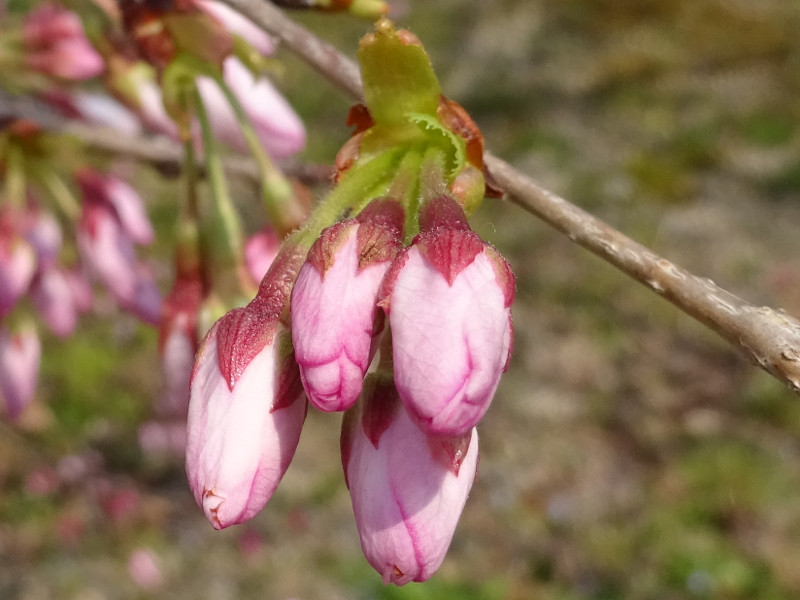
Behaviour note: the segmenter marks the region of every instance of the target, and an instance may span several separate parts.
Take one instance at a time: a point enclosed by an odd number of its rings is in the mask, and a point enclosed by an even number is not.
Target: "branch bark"
[[[510,200],[563,233],[571,240],[602,258],[640,283],[667,299],[684,312],[714,330],[756,364],[787,385],[795,392],[800,393],[800,320],[782,311],[767,307],[757,307],[723,289],[708,279],[699,277],[679,267],[542,186],[504,161],[487,152],[484,157],[489,176],[507,193]],[[353,61],[300,25],[287,18],[280,10],[263,0],[222,0],[277,38],[333,84],[356,100],[361,100],[363,92],[358,67]]]

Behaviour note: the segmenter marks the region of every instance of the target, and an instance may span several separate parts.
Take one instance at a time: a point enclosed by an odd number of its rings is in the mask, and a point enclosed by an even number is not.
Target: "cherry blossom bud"
[[[303,383],[311,403],[322,411],[346,410],[354,404],[360,394],[363,379],[373,355],[371,348],[377,310],[376,301],[381,282],[392,260],[400,250],[404,215],[402,208],[395,200],[383,199],[372,202],[358,217],[331,226],[324,230],[309,252],[306,262],[301,269],[292,293],[292,337]]]
[[[232,56],[225,59],[223,66],[223,77],[241,103],[261,143],[271,156],[276,159],[286,158],[302,149],[305,144],[305,129],[300,119],[288,103],[266,78],[257,78],[236,58]],[[212,80],[206,77],[199,77],[197,83],[203,102],[208,112],[214,134],[221,140],[239,152],[248,152],[248,148],[234,113],[222,92]]]
[[[135,270],[135,256],[132,242],[123,229],[120,222],[109,206],[98,202],[84,202],[84,207],[76,232],[78,247],[83,261],[117,299],[132,301],[136,293],[137,276]]]
[[[34,275],[36,266],[36,257],[33,249],[27,241],[13,231],[8,231],[0,224],[0,316],[10,311],[21,297],[27,290]]]
[[[79,313],[86,313],[91,309],[93,302],[93,295],[91,287],[86,278],[81,271],[73,268],[64,270],[63,273],[70,288],[72,298],[76,308]]]
[[[240,36],[258,52],[263,55],[268,56],[273,54],[275,50],[275,44],[270,36],[265,33],[251,21],[235,10],[223,3],[210,0],[198,0],[197,5],[204,11],[222,23],[230,33]]]
[[[202,343],[197,355],[192,376],[187,432],[186,472],[195,498],[214,527],[219,529],[248,520],[261,510],[272,495],[289,464],[298,442],[307,407],[290,343],[289,334],[280,319],[286,306],[291,285],[300,262],[295,254],[284,260],[280,256],[263,281],[258,295],[248,306],[232,310],[215,324]]]
[[[411,414],[423,429],[434,435],[456,436],[465,434],[478,422],[488,408],[510,355],[512,340],[511,304],[515,293],[515,280],[508,264],[492,246],[483,242],[468,226],[462,210],[451,197],[441,196],[424,205],[420,215],[420,233],[411,245],[394,262],[381,290],[381,304],[389,315],[392,336],[395,380],[399,394]]]
[[[114,208],[124,230],[135,244],[145,245],[151,243],[154,239],[154,231],[143,202],[140,196],[131,186],[121,179],[112,175],[106,175],[101,178],[100,182],[107,199]]]
[[[154,231],[141,198],[137,192],[129,185],[118,177],[111,175],[106,175],[84,168],[78,175],[78,181],[85,196],[90,196],[92,200],[107,204],[113,209],[125,234],[136,244],[145,245],[151,243],[154,238]]]
[[[342,459],[362,548],[369,563],[381,574],[384,583],[403,585],[411,581],[421,582],[430,578],[443,561],[476,474],[478,458],[478,440],[475,428],[460,438],[430,437],[423,433],[410,418],[399,399],[391,382],[371,374],[365,383],[363,402],[346,414],[342,432]]]
[[[17,332],[11,332],[4,328],[0,329],[0,395],[4,401],[6,413],[9,419],[16,419],[29,404],[33,397],[38,377],[41,349],[39,338],[33,326],[25,324]]]
[[[59,267],[53,266],[40,271],[31,286],[31,298],[42,319],[51,331],[59,337],[65,337],[70,335],[75,331],[78,315],[78,311],[72,289],[65,273]]]
[[[86,92],[76,92],[71,98],[79,117],[89,122],[115,129],[120,133],[129,136],[135,136],[141,133],[141,124],[135,115],[124,106],[111,97],[105,94]]]
[[[35,207],[27,209],[24,215],[22,228],[25,238],[35,251],[39,270],[45,269],[55,264],[58,258],[62,243],[62,233],[58,222],[50,212]]]
[[[29,67],[47,75],[67,80],[84,80],[98,75],[104,70],[103,60],[85,36],[81,22],[77,15],[54,3],[45,3],[36,8],[27,15],[22,33],[26,51],[26,62]]]
[[[150,549],[144,548],[138,548],[131,553],[128,562],[128,570],[132,579],[140,589],[148,591],[153,591],[161,587],[164,581],[163,573],[156,555]]]
[[[254,281],[260,282],[276,257],[280,248],[280,242],[275,232],[270,227],[266,227],[248,238],[245,243],[244,249],[245,261],[247,269]]]

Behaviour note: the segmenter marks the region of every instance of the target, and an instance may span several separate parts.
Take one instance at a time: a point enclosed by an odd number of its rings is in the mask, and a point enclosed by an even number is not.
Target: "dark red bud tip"
[[[428,437],[428,442],[433,458],[443,466],[449,470],[455,475],[458,476],[461,465],[467,454],[472,437],[472,431],[470,431],[463,436],[452,438],[446,438]]]
[[[370,202],[356,218],[360,224],[373,223],[390,229],[399,233],[402,232],[405,219],[405,213],[401,203],[392,198],[386,197],[376,199]]]
[[[420,211],[419,218],[419,225],[421,234],[439,227],[445,226],[452,229],[457,229],[470,230],[469,226],[463,210],[454,199],[446,195],[442,195],[432,199],[425,204]]]
[[[219,369],[228,385],[229,389],[233,390],[234,386],[254,357],[272,340],[277,324],[277,317],[267,318],[258,310],[254,310],[252,303],[246,307],[234,309],[225,315],[218,323],[217,330],[217,357]]]
[[[364,403],[362,415],[362,426],[365,434],[373,445],[377,449],[382,435],[390,426],[400,408],[400,400],[392,379],[375,376],[365,380],[363,396]]]

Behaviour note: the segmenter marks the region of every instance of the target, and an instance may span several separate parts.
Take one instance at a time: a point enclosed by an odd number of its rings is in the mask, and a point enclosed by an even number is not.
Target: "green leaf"
[[[407,126],[407,114],[420,113],[435,116],[441,92],[441,88],[433,70],[429,57],[415,36],[406,31],[397,31],[388,19],[381,19],[376,25],[376,31],[365,36],[360,43],[358,54],[364,85],[364,93],[367,106],[376,124]]]

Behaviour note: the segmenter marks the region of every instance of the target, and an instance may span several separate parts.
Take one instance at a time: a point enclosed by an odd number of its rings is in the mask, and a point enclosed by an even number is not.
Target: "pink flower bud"
[[[143,202],[138,193],[129,185],[121,179],[112,175],[107,175],[99,179],[108,202],[113,206],[125,232],[137,244],[143,245],[150,244],[154,239],[154,231]]]
[[[51,331],[59,337],[65,337],[70,335],[74,332],[77,323],[78,311],[72,289],[65,273],[55,265],[51,267],[41,270],[31,286],[31,298],[42,319]]]
[[[122,206],[129,200],[114,199],[107,194],[106,180],[87,172],[81,172],[78,181],[84,192],[84,205],[76,234],[79,250],[83,261],[106,286],[121,307],[148,323],[157,324],[161,313],[161,297],[149,268],[137,260],[129,231],[132,227],[129,213],[127,230],[114,203],[119,201]],[[123,214],[131,208],[122,209]]]
[[[268,56],[273,54],[275,50],[275,44],[270,36],[265,33],[251,21],[235,10],[223,3],[210,0],[198,0],[197,4],[201,9],[222,23],[229,32],[242,38],[258,52],[263,55]]]
[[[51,212],[35,207],[27,209],[23,217],[24,223],[22,227],[25,238],[35,251],[39,269],[41,270],[49,267],[56,262],[62,245],[62,235],[60,225]]]
[[[364,376],[374,353],[371,348],[377,310],[376,299],[381,282],[392,260],[400,249],[404,212],[397,201],[385,199],[371,203],[357,218],[336,224],[324,230],[309,252],[307,261],[301,269],[292,293],[292,337],[304,387],[311,403],[322,411],[345,411],[355,403],[360,393]]]
[[[263,281],[258,295],[248,306],[232,310],[214,325],[199,348],[192,376],[187,432],[186,472],[195,498],[214,527],[219,529],[248,520],[261,510],[272,495],[289,464],[298,442],[307,407],[287,330],[280,321],[299,260],[292,254],[288,260],[278,259]]]
[[[427,437],[413,422],[399,400],[391,382],[370,376],[365,384],[364,402],[346,414],[342,434],[342,459],[363,551],[368,561],[382,576],[384,583],[403,585],[411,581],[421,582],[430,578],[443,561],[476,474],[478,455],[478,440],[475,428],[460,438]]]
[[[79,251],[84,264],[96,275],[116,298],[132,301],[135,296],[137,278],[135,270],[135,257],[133,245],[110,206],[97,202],[85,202],[76,233]]]
[[[140,195],[132,187],[118,177],[111,175],[104,175],[88,169],[83,169],[78,175],[78,181],[83,193],[90,201],[105,204],[111,207],[126,235],[136,244],[145,245],[151,243],[154,238],[154,232]]]
[[[41,352],[40,342],[37,334],[33,326],[26,325],[15,332],[11,332],[5,329],[0,329],[0,395],[4,400],[6,413],[9,419],[16,419],[32,400],[35,390],[38,376]]]
[[[164,301],[162,317],[159,327],[159,350],[166,389],[156,408],[160,416],[185,418],[189,400],[189,386],[194,360],[198,345],[198,319],[200,308],[206,293],[198,271],[181,262],[179,250],[178,272],[173,288]]]
[[[244,252],[247,269],[254,281],[260,282],[276,257],[280,248],[280,243],[273,229],[267,226],[260,231],[248,238],[245,243]]]
[[[386,278],[381,292],[382,304],[389,315],[392,336],[395,380],[399,394],[411,414],[422,428],[434,435],[456,436],[465,434],[476,424],[487,410],[509,358],[512,342],[511,304],[515,293],[514,277],[507,263],[493,247],[483,242],[468,226],[462,210],[451,198],[444,196],[430,201],[422,210],[420,216],[420,233],[409,248],[397,258]]]
[[[69,269],[62,271],[70,288],[71,294],[76,308],[79,313],[86,313],[91,309],[93,301],[93,293],[90,285],[83,273],[77,269]]]
[[[12,309],[20,298],[27,290],[35,273],[36,261],[34,250],[27,241],[14,232],[4,231],[0,224],[0,317]]]
[[[143,590],[150,591],[157,590],[164,582],[163,574],[157,557],[151,550],[144,548],[138,548],[131,553],[128,562],[128,568],[130,576],[138,587]]]
[[[26,62],[29,67],[50,76],[68,80],[83,80],[99,75],[104,70],[103,60],[86,38],[80,20],[76,14],[61,7],[54,3],[45,3],[29,13],[23,26],[23,40],[27,51]]]
[[[278,92],[266,78],[256,78],[236,57],[228,57],[223,64],[223,77],[241,103],[260,141],[272,157],[276,159],[285,158],[301,150],[305,144],[305,129],[300,119],[288,103]],[[218,138],[239,152],[248,152],[248,148],[232,109],[218,86],[210,78],[200,77],[197,82],[202,99],[208,111],[213,131]]]

